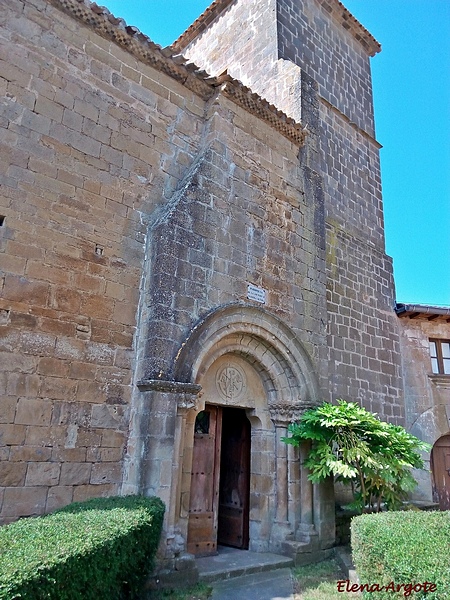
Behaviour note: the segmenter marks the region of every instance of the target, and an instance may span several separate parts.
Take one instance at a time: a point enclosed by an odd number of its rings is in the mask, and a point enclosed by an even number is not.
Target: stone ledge
[[[428,377],[437,387],[446,388],[450,389],[450,374],[428,374]]]
[[[156,391],[166,393],[173,393],[192,394],[196,395],[201,391],[202,387],[197,384],[173,381],[149,379],[143,379],[138,382],[137,386],[141,392],[152,391]]]

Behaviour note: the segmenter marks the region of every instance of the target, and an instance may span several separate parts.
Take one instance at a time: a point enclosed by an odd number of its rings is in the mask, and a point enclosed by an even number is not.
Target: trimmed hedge
[[[100,498],[70,505],[48,516],[23,519],[0,528],[0,600],[13,600],[21,598],[28,600],[120,600],[138,598],[145,580],[151,569],[160,538],[164,511],[164,505],[160,499],[135,496]]]
[[[416,600],[424,598],[428,600],[442,600],[450,597],[450,511],[440,512],[403,511],[361,515],[352,520],[351,531],[353,559],[360,583],[370,587],[362,588],[363,596],[375,600],[392,600],[399,597],[410,597]],[[384,591],[377,591],[376,584],[385,587]],[[436,585],[435,591],[432,585],[424,586],[425,582]]]

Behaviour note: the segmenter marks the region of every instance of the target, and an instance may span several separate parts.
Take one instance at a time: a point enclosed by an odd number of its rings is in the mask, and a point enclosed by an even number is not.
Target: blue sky
[[[450,0],[341,0],[344,4],[382,45],[382,52],[372,59],[372,66],[377,139],[382,144],[381,159],[387,254],[393,257],[397,297],[398,302],[450,305]],[[206,0],[105,0],[97,3],[106,5],[115,16],[122,17],[131,25],[135,25],[155,42],[164,46],[169,45],[197,18],[210,3]]]

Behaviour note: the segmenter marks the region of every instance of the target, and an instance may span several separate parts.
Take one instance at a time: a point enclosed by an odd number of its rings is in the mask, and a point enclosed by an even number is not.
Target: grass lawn
[[[343,600],[346,598],[362,598],[360,593],[339,592],[337,588],[337,581],[345,579],[340,569],[334,560],[328,560],[315,564],[294,568],[292,571],[295,586],[295,600]]]

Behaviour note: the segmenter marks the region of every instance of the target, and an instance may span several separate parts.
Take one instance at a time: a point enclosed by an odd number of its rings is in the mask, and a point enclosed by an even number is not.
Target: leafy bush
[[[352,507],[362,512],[375,509],[379,511],[383,502],[390,509],[399,508],[409,492],[417,485],[410,471],[411,468],[423,468],[423,462],[419,450],[429,450],[430,446],[409,433],[402,427],[381,421],[377,416],[354,403],[338,400],[336,405],[325,402],[319,407],[305,411],[298,422],[288,426],[291,437],[283,439],[287,443],[298,447],[302,441],[309,440],[313,443],[305,464],[310,470],[309,479],[314,482],[322,481],[331,475],[335,476],[337,481],[352,482],[355,500]]]
[[[47,516],[20,520],[0,529],[0,600],[11,600],[22,598],[29,600],[89,600],[137,598],[148,573],[159,542],[165,505],[157,498],[127,496],[95,499],[70,505],[61,510]]]
[[[352,522],[352,547],[353,559],[361,584],[387,586],[389,590],[368,592],[363,596],[374,600],[393,600],[394,598],[411,596],[415,600],[425,598],[429,600],[442,600],[450,597],[450,512],[427,512],[405,511],[356,516]],[[428,592],[424,593],[424,582],[437,586],[433,592],[428,585]],[[402,587],[398,592],[394,592],[400,584]],[[412,588],[417,585],[416,591]]]

